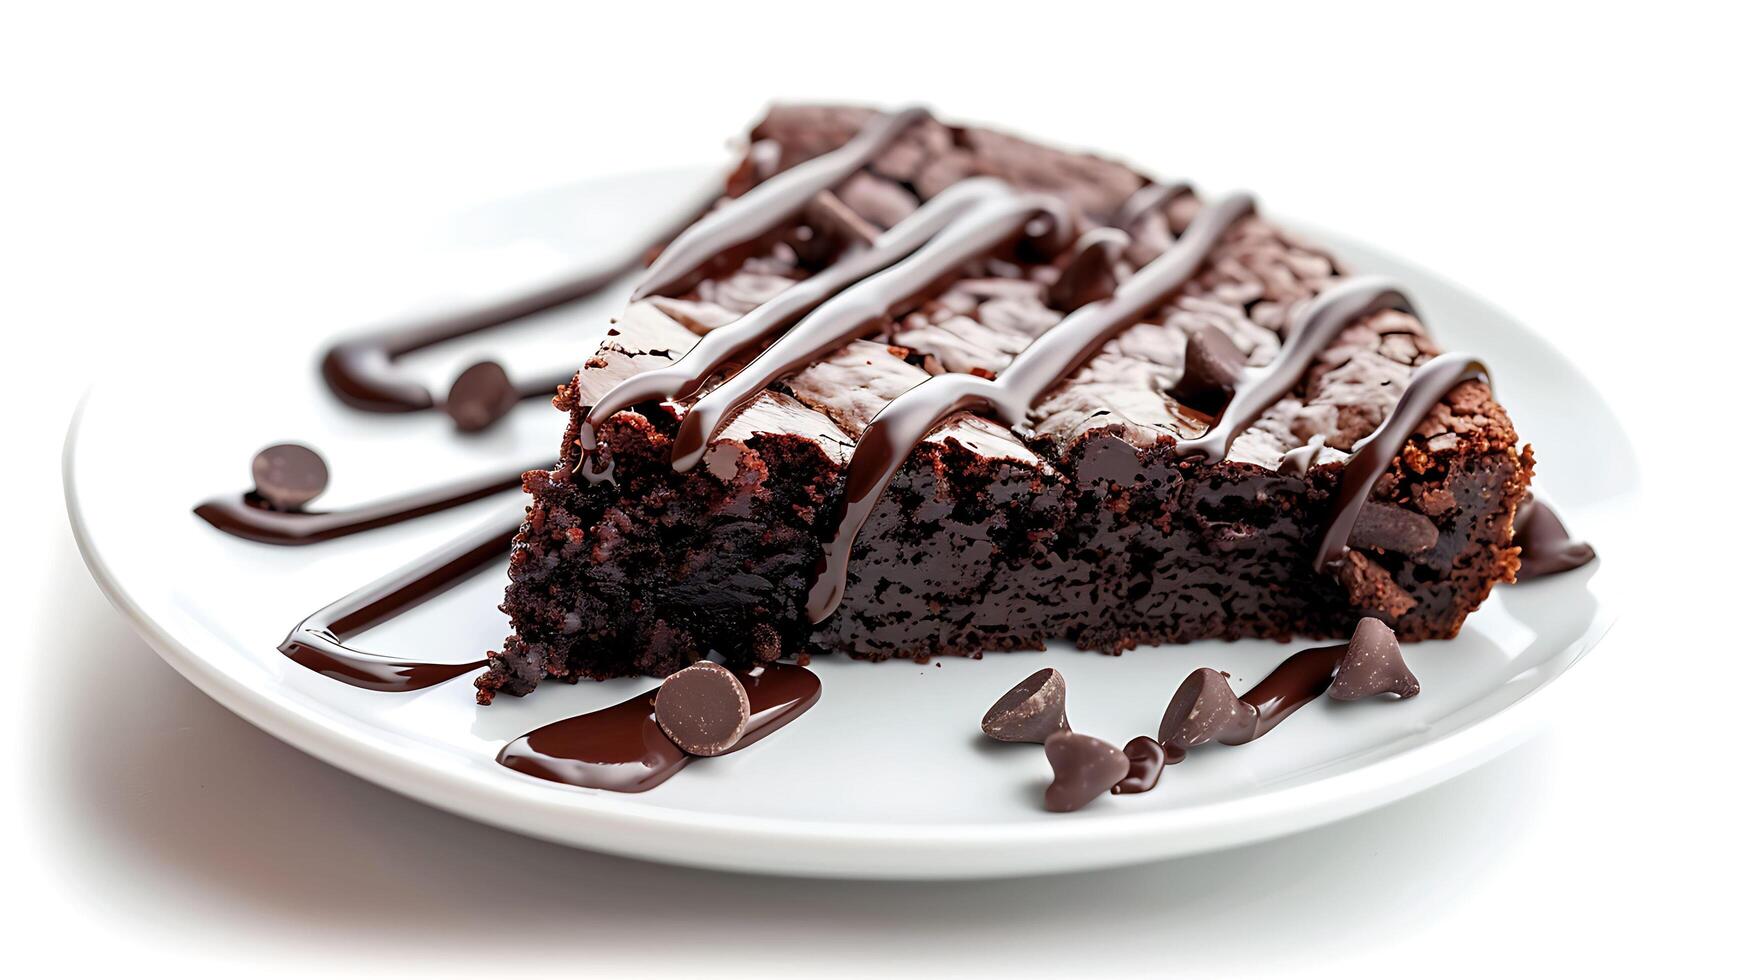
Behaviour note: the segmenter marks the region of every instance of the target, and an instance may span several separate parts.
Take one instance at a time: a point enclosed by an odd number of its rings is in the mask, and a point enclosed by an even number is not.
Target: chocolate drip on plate
[[[655,689],[612,706],[543,726],[508,743],[497,756],[498,763],[529,776],[581,787],[635,793],[655,787],[698,758],[683,751],[662,730],[655,717]],[[821,687],[817,676],[802,666],[774,663],[736,674],[745,689],[751,712],[741,737],[728,752],[736,752],[788,724],[818,701]]]
[[[523,472],[547,466],[524,466],[336,511],[275,510],[256,492],[214,498],[196,506],[194,513],[222,532],[250,540],[282,546],[306,545],[371,530],[431,514],[521,486]]]
[[[594,296],[636,268],[649,249],[675,234],[684,224],[666,226],[630,250],[592,270],[525,295],[415,323],[357,334],[332,345],[321,357],[321,373],[330,390],[347,405],[360,410],[381,413],[405,413],[437,408],[437,401],[427,387],[397,372],[394,361],[405,355],[497,327]],[[520,399],[549,397],[571,378],[572,370],[548,373],[514,384],[514,395]]]
[[[521,507],[514,520],[498,520],[314,612],[295,627],[278,648],[285,656],[312,670],[350,685],[375,691],[402,692],[425,688],[486,666],[484,659],[461,663],[437,663],[389,658],[346,647],[346,639],[400,614],[444,592],[483,567],[507,555],[521,523]]]
[[[669,291],[682,285],[703,266],[769,232],[805,207],[818,192],[837,186],[875,159],[906,131],[929,115],[926,109],[911,107],[892,114],[873,117],[852,140],[837,149],[798,165],[784,173],[763,182],[708,214],[679,235],[656,259],[632,295],[634,300]]]
[[[682,420],[673,445],[674,468],[683,473],[697,464],[730,416],[777,379],[794,372],[853,339],[895,309],[915,299],[968,262],[993,251],[1025,234],[1067,237],[1071,219],[1059,201],[1046,195],[1008,195],[978,202],[908,258],[860,282],[824,304],[773,343],[755,360],[694,404]],[[1039,221],[1048,222],[1048,229],[1037,229]]]
[[[1111,792],[1120,795],[1148,792],[1155,788],[1165,767],[1182,760],[1184,752],[1176,747],[1169,749],[1151,737],[1144,735],[1132,739],[1123,747],[1123,752],[1129,761],[1130,767],[1125,777],[1112,787]]]
[[[1163,747],[1163,764],[1180,762],[1186,751],[1214,740],[1227,745],[1242,745],[1262,737],[1295,711],[1319,697],[1329,688],[1348,649],[1347,643],[1307,649],[1290,656],[1244,695],[1234,696],[1226,676],[1209,668],[1199,668],[1180,686],[1162,720],[1159,741]]]
[[[1520,565],[1517,578],[1520,582],[1573,570],[1588,564],[1598,558],[1595,550],[1587,543],[1572,539],[1564,525],[1552,509],[1528,494],[1521,503],[1515,516],[1513,544],[1520,548]]]
[[[987,410],[1012,426],[1023,424],[1030,407],[1117,333],[1158,307],[1193,277],[1226,232],[1255,209],[1251,196],[1237,193],[1201,209],[1174,247],[1129,277],[1108,299],[1074,311],[1023,350],[994,381],[970,375],[949,374],[932,377],[890,402],[867,426],[848,466],[845,491],[839,503],[836,527],[815,570],[805,609],[812,623],[823,622],[842,600],[854,539],[908,455],[932,429],[957,410]]]
[[[1343,473],[1333,512],[1314,559],[1318,568],[1327,568],[1342,557],[1362,506],[1368,501],[1372,490],[1415,429],[1427,415],[1456,386],[1468,380],[1489,380],[1487,366],[1471,355],[1457,352],[1442,354],[1416,367],[1400,399],[1374,433],[1357,443]]]
[[[1301,651],[1289,657],[1261,681],[1239,698],[1257,709],[1257,725],[1247,741],[1262,737],[1288,716],[1324,693],[1333,681],[1336,670],[1348,649],[1348,644],[1335,644]]]
[[[695,345],[671,365],[637,374],[619,383],[596,403],[587,414],[580,435],[584,452],[595,450],[595,429],[608,418],[641,402],[692,396],[701,384],[750,350],[769,343],[797,319],[846,288],[911,254],[979,202],[1012,195],[1005,185],[991,178],[973,178],[951,186],[863,249],[854,251],[814,276],[800,282],[732,322],[707,332]]]

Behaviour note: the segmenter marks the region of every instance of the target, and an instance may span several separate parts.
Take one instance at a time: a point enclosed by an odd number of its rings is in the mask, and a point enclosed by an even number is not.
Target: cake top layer
[[[800,166],[824,166],[884,124],[887,140],[792,215],[683,276],[661,283],[632,305],[579,378],[579,405],[590,406],[628,376],[671,364],[711,331],[767,313],[803,283],[814,285],[915,226],[930,225],[936,246],[980,216],[997,233],[940,263],[921,289],[887,293],[876,307],[859,307],[856,276],[820,301],[850,307],[855,331],[816,353],[739,379],[770,377],[739,410],[723,410],[708,441],[743,440],[757,432],[781,432],[813,439],[840,464],[876,414],[904,392],[936,375],[999,378],[1017,356],[1080,307],[1104,298],[1180,241],[1207,204],[1184,185],[1152,180],[1117,162],[1039,145],[989,130],[949,126],[924,115],[886,117],[861,108],[782,105],[756,126],[719,207]],[[1024,419],[1009,425],[958,412],[928,437],[1046,465],[1089,436],[1110,433],[1139,448],[1194,439],[1208,431],[1222,403],[1197,396],[1206,379],[1185,377],[1191,338],[1209,333],[1249,367],[1269,365],[1313,299],[1346,279],[1334,258],[1253,214],[1227,223],[1190,278],[1026,407]],[[1390,413],[1415,367],[1439,353],[1419,320],[1404,309],[1382,309],[1353,318],[1317,353],[1295,385],[1235,436],[1226,459],[1273,469],[1339,461]],[[1516,440],[1483,385],[1462,386],[1419,427],[1418,435],[1453,442],[1473,434],[1492,445]],[[674,400],[685,413],[750,361],[764,368],[755,344],[719,360],[706,383]],[[928,246],[904,252],[877,271],[926,263]]]

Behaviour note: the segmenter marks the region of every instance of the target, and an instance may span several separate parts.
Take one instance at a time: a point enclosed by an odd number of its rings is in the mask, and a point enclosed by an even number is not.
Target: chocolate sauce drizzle
[[[842,183],[873,160],[916,123],[930,116],[926,109],[911,106],[895,113],[872,117],[853,139],[837,149],[799,164],[787,172],[762,183],[710,213],[680,233],[652,264],[631,297],[634,301],[684,285],[691,276],[706,265],[754,241],[802,209],[817,193]]]
[[[1286,659],[1261,681],[1241,696],[1240,700],[1258,709],[1256,725],[1247,737],[1223,740],[1224,744],[1242,744],[1262,737],[1292,713],[1321,696],[1333,682],[1336,670],[1348,649],[1347,644],[1335,644],[1300,651]]]
[[[1179,441],[1173,450],[1180,456],[1201,455],[1215,462],[1226,458],[1235,439],[1292,390],[1316,358],[1349,324],[1383,309],[1393,309],[1412,314],[1416,312],[1407,297],[1392,283],[1376,275],[1351,278],[1320,293],[1300,311],[1281,350],[1267,366],[1245,368],[1217,422],[1199,437]]]
[[[1349,648],[1347,644],[1334,644],[1304,650],[1290,656],[1237,700],[1254,708],[1248,726],[1239,731],[1224,731],[1216,737],[1220,743],[1228,745],[1246,744],[1265,735],[1293,713],[1323,695],[1330,687]],[[1148,792],[1157,786],[1163,767],[1180,763],[1188,755],[1186,746],[1171,741],[1163,743],[1147,736],[1138,736],[1125,745],[1124,753],[1131,761],[1130,772],[1112,788],[1112,793],[1120,795]]]
[[[552,723],[511,741],[497,754],[498,763],[536,778],[582,787],[634,793],[652,789],[698,758],[683,751],[663,732],[654,717],[655,689],[612,706]],[[788,724],[818,701],[822,689],[817,675],[798,665],[775,663],[737,673],[746,691],[751,711],[743,736],[728,752],[738,751]]]
[[[353,686],[376,691],[405,692],[427,687],[485,667],[486,659],[460,663],[439,663],[394,659],[346,647],[345,640],[441,594],[478,570],[508,554],[522,521],[520,505],[513,520],[498,520],[310,614],[293,629],[278,648],[286,657],[312,670]]]
[[[1113,226],[1126,232],[1132,231],[1142,218],[1163,207],[1178,196],[1191,192],[1192,186],[1186,181],[1166,181],[1147,184],[1133,192],[1120,206],[1113,219]]]
[[[1317,568],[1329,568],[1346,553],[1348,539],[1361,510],[1375,485],[1427,414],[1457,386],[1468,380],[1490,380],[1486,365],[1472,355],[1455,352],[1442,354],[1416,367],[1400,399],[1377,429],[1355,445],[1353,453],[1344,468],[1333,512],[1314,558]]]
[[[550,468],[551,464],[518,467],[337,511],[285,510],[273,508],[255,492],[213,498],[196,506],[194,513],[222,532],[249,540],[283,546],[305,545],[371,530],[435,513],[521,486],[523,474],[529,470]]]
[[[908,455],[932,429],[957,410],[987,410],[1012,426],[1022,425],[1031,406],[1113,336],[1165,301],[1193,277],[1228,229],[1255,209],[1252,197],[1236,193],[1201,209],[1175,245],[1117,287],[1111,298],[1074,311],[1023,350],[994,381],[970,375],[937,375],[915,386],[885,406],[864,431],[847,468],[846,487],[838,505],[836,528],[817,564],[805,611],[812,622],[821,623],[835,610],[843,595],[854,539]]]
[[[634,300],[675,286],[710,261],[758,238],[801,209],[819,191],[841,182],[872,160],[928,112],[920,107],[872,118],[858,135],[837,150],[798,165],[780,178],[765,181],[742,197],[702,217],[690,215],[604,266],[523,296],[418,323],[361,333],[336,343],[325,352],[321,364],[322,375],[333,393],[351,407],[370,412],[399,413],[427,410],[438,404],[426,386],[399,375],[393,364],[401,356],[490,329],[596,295],[638,265],[644,255],[663,242],[671,242],[651,266],[633,293]],[[518,398],[550,397],[574,373],[569,371],[537,377],[515,386]]]
[[[955,184],[876,238],[868,248],[855,250],[817,274],[789,288],[734,321],[711,330],[673,364],[628,377],[602,396],[587,414],[579,436],[585,453],[595,450],[594,429],[611,416],[644,401],[689,397],[710,377],[750,350],[765,344],[799,318],[848,286],[910,255],[950,224],[980,203],[1013,195],[1004,184],[992,178],[972,178]],[[773,179],[773,183],[797,179],[799,169]]]
[[[775,341],[754,361],[692,405],[683,418],[673,443],[673,466],[683,473],[698,463],[728,418],[776,379],[795,372],[862,333],[894,309],[915,299],[961,266],[1025,234],[1063,236],[1071,221],[1061,203],[1048,195],[1007,195],[981,201],[908,258],[866,279],[828,301]],[[1042,219],[1050,224],[1046,230],[1034,233],[1031,226]]]
[[[321,373],[330,390],[345,404],[365,412],[404,413],[431,409],[439,405],[429,389],[397,372],[394,361],[405,355],[526,318],[597,294],[637,267],[646,253],[684,227],[682,223],[663,227],[659,233],[598,268],[525,295],[425,321],[361,333],[337,342],[322,355]],[[519,399],[549,397],[575,373],[569,370],[541,375],[514,385]]]
[[[353,686],[384,691],[409,691],[429,686],[486,666],[486,660],[450,664],[392,659],[348,648],[343,640],[439,594],[508,549],[522,522],[518,519],[472,535],[320,609],[296,626],[279,648],[289,659]],[[425,387],[395,375],[393,361],[402,355],[517,320],[597,293],[634,266],[646,247],[607,267],[524,297],[419,324],[358,335],[329,348],[322,360],[323,377],[342,402],[365,411],[408,412],[432,408],[436,402]],[[874,119],[844,147],[794,168],[699,221],[663,231],[656,242],[672,240],[636,289],[637,298],[673,286],[711,259],[764,234],[824,191],[860,169],[927,113],[919,108]],[[220,530],[243,538],[281,545],[309,544],[422,516],[519,486],[525,468],[334,512],[274,510],[254,492],[205,502],[195,512]],[[859,253],[761,309],[743,332],[753,339],[780,328],[844,286],[918,248],[957,215],[998,191],[990,182],[972,181],[950,191]],[[797,686],[783,670],[747,684],[755,714],[741,744],[748,744],[796,716],[818,697],[818,680],[802,668],[786,668],[804,674],[813,690],[803,698],[784,694]],[[568,373],[517,387],[519,398],[549,394],[569,379]],[[684,764],[683,760],[643,788],[660,781]],[[705,353],[735,338],[731,332]]]

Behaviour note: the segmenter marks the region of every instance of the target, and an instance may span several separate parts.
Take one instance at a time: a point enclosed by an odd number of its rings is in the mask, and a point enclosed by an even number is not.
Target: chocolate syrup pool
[[[497,761],[510,769],[543,779],[581,787],[635,793],[652,789],[698,758],[682,751],[661,729],[654,717],[654,689],[612,706],[552,723],[511,741],[497,756]],[[822,687],[817,676],[803,666],[775,663],[736,674],[746,689],[751,711],[744,734],[730,752],[738,751],[791,722],[818,701]]]

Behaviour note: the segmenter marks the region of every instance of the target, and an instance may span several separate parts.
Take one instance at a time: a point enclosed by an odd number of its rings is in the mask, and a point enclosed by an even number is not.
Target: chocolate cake
[[[1380,618],[1405,641],[1447,637],[1519,565],[1511,531],[1533,464],[1475,361],[1439,351],[1405,295],[1261,218],[1246,195],[1212,198],[1100,157],[1054,149],[986,129],[949,126],[922,112],[800,106],[775,108],[752,131],[718,206],[663,249],[602,345],[554,400],[570,416],[555,468],[526,473],[527,519],[515,540],[505,604],[514,631],[477,682],[480,701],[530,692],[541,680],[668,674],[713,653],[733,668],[825,652],[876,660],[1032,649],[1055,637],[1101,652],[1211,638],[1347,637],[1363,617]]]

